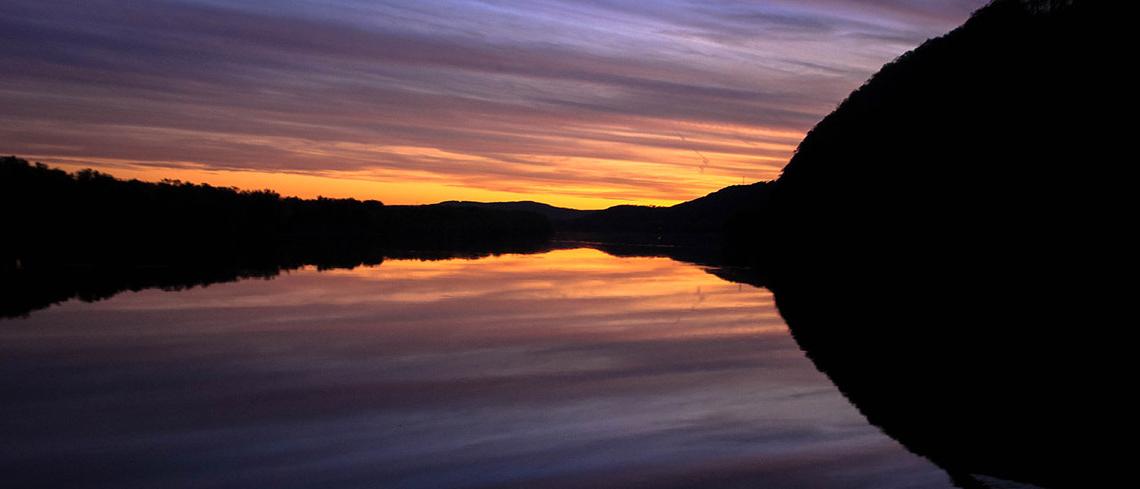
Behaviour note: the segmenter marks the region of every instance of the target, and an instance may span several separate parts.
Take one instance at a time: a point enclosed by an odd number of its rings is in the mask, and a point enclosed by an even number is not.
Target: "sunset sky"
[[[3,0],[0,9],[0,152],[74,169],[92,167],[118,176],[154,180],[170,178],[247,188],[270,188],[287,195],[373,198],[394,204],[463,200],[534,200],[581,209],[628,203],[666,205],[696,197],[725,186],[774,178],[806,131],[885,62],[964,21],[985,0],[522,0],[518,1],[406,0]]]

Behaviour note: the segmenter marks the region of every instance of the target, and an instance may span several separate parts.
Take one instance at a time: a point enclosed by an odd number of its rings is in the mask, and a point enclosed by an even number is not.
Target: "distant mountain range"
[[[771,182],[759,182],[754,184],[730,186],[696,199],[667,207],[620,205],[601,210],[582,210],[558,207],[531,201],[509,202],[493,202],[447,201],[435,205],[446,206],[533,212],[544,216],[549,219],[557,231],[601,233],[636,233],[657,236],[671,236],[696,233],[711,234],[723,233],[735,221],[746,215],[759,214],[765,210],[771,190]]]
[[[492,209],[530,212],[542,215],[553,222],[566,221],[576,219],[599,211],[581,210],[554,206],[543,203],[531,201],[491,202],[457,201],[452,200],[438,203],[433,205],[449,207],[467,207],[485,209]]]

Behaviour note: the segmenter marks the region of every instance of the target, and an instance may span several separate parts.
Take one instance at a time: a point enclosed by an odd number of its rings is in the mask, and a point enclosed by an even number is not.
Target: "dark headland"
[[[872,422],[915,452],[941,464],[962,487],[983,487],[994,478],[1049,487],[1100,487],[1125,474],[1122,393],[1131,380],[1124,375],[1123,331],[1138,323],[1130,286],[1135,268],[1136,195],[1134,173],[1120,124],[1135,85],[1125,86],[1132,50],[1123,39],[1124,2],[997,0],[950,34],[931,40],[884,68],[808,133],[773,188],[770,213],[762,224],[770,237],[766,268],[779,308],[802,348]]]
[[[724,273],[726,278],[769,286],[797,342],[870,420],[910,449],[944,467],[961,487],[988,487],[995,479],[1051,487],[1096,487],[1125,473],[1122,396],[1132,378],[1124,376],[1122,331],[1138,323],[1128,284],[1135,269],[1135,182],[1123,131],[1134,54],[1120,27],[1125,2],[1086,0],[999,0],[975,13],[967,23],[886,65],[808,134],[777,181],[735,186],[671,207],[619,206],[599,211],[564,209],[533,202],[487,203],[451,202],[422,206],[387,206],[375,201],[284,198],[270,192],[249,192],[176,182],[126,182],[93,172],[70,174],[15,158],[0,159],[0,195],[6,234],[0,252],[4,305],[0,315],[15,315],[73,297],[98,299],[125,289],[186,286],[274,273],[299,265],[353,266],[408,252],[437,257],[546,249],[552,237],[626,244],[715,244],[722,261],[751,265],[751,273]],[[677,247],[665,252],[695,262]]]

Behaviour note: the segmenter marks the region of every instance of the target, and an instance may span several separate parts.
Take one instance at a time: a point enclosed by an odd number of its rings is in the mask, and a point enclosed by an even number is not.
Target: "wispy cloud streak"
[[[117,164],[159,176],[173,168],[312,175],[414,185],[429,182],[453,188],[458,198],[473,190],[510,193],[591,207],[626,201],[660,203],[687,199],[740,180],[771,178],[789,157],[800,135],[883,62],[962,21],[982,0],[939,2],[890,0],[720,1],[418,1],[414,2],[214,0],[70,1],[9,0],[0,5],[0,61],[8,68],[0,81],[0,151],[71,163]],[[692,163],[694,151],[710,162],[700,172]]]

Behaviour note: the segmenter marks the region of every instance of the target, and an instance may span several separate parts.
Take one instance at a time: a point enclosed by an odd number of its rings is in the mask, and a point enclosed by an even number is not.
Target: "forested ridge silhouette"
[[[14,157],[0,158],[0,207],[6,210],[8,238],[0,244],[0,317],[15,317],[71,299],[92,301],[109,298],[123,291],[155,288],[174,290],[251,278],[267,278],[308,265],[324,268],[351,268],[363,265],[379,265],[386,258],[445,259],[503,253],[532,253],[559,247],[590,246],[623,256],[673,256],[702,263],[722,263],[724,229],[747,222],[761,211],[767,199],[768,183],[730,187],[672,207],[620,206],[599,211],[581,211],[532,202],[488,203],[449,201],[434,205],[389,206],[375,200],[285,198],[269,190],[252,191],[175,181],[149,182],[122,180],[90,169],[72,173]],[[550,242],[557,229],[559,242]]]
[[[998,0],[975,13],[960,29],[928,42],[886,66],[808,134],[773,187],[768,218],[754,225],[765,230],[767,282],[794,336],[807,353],[869,419],[905,445],[946,468],[962,487],[986,487],[993,477],[1048,487],[1095,487],[1126,474],[1112,435],[1126,420],[1120,409],[1120,387],[1128,385],[1118,339],[1137,319],[1128,284],[1135,270],[1135,182],[1125,137],[1115,133],[1123,101],[1135,90],[1121,61],[1134,55],[1120,28],[1123,4],[1091,0],[1055,1]]]
[[[126,181],[89,169],[72,174],[14,157],[0,158],[0,188],[5,209],[12,209],[9,227],[15,236],[1,248],[4,267],[68,263],[101,263],[170,264],[249,252],[261,256],[270,248],[336,247],[372,245],[393,249],[448,250],[545,242],[555,231],[564,239],[618,243],[722,246],[727,242],[738,248],[758,233],[751,223],[765,215],[771,182],[731,186],[698,198],[669,207],[621,205],[601,210],[576,210],[534,202],[489,202],[447,201],[432,205],[392,206],[373,201],[322,198],[306,199],[283,197],[270,190],[252,191],[175,181],[156,182]],[[86,244],[80,247],[70,245],[78,240]]]
[[[553,229],[546,217],[531,212],[444,206],[386,206],[379,202],[350,199],[305,199],[282,197],[272,191],[250,191],[173,181],[153,183],[121,180],[92,170],[69,173],[14,157],[0,158],[0,207],[4,213],[4,239],[0,241],[0,317],[19,316],[69,299],[100,300],[124,291],[150,288],[179,289],[247,278],[266,278],[307,265],[328,269],[380,264],[385,258],[441,259],[509,252],[531,252],[544,249]]]
[[[13,157],[0,158],[0,205],[5,211],[6,238],[0,248],[0,265],[3,269],[28,268],[66,264],[106,264],[167,265],[193,262],[264,257],[279,253],[289,256],[324,255],[339,249],[383,248],[458,250],[505,247],[544,242],[553,231],[547,218],[531,212],[442,206],[387,206],[380,202],[346,199],[282,197],[271,191],[248,191],[175,181],[151,182],[121,180],[92,170],[69,173]]]
[[[751,184],[730,186],[692,200],[669,206],[619,205],[599,210],[580,210],[555,207],[535,202],[474,202],[448,201],[439,205],[515,210],[525,210],[542,214],[549,217],[559,239],[599,244],[622,245],[652,245],[712,248],[732,262],[757,264],[764,241],[765,230],[754,224],[765,220],[773,182],[764,181]]]
[[[766,207],[770,182],[760,182],[748,185],[734,185],[695,199],[666,207],[659,207],[632,205],[619,205],[560,222],[559,230],[589,232],[637,232],[663,236],[691,233],[722,233],[731,223],[753,219],[762,215]]]

